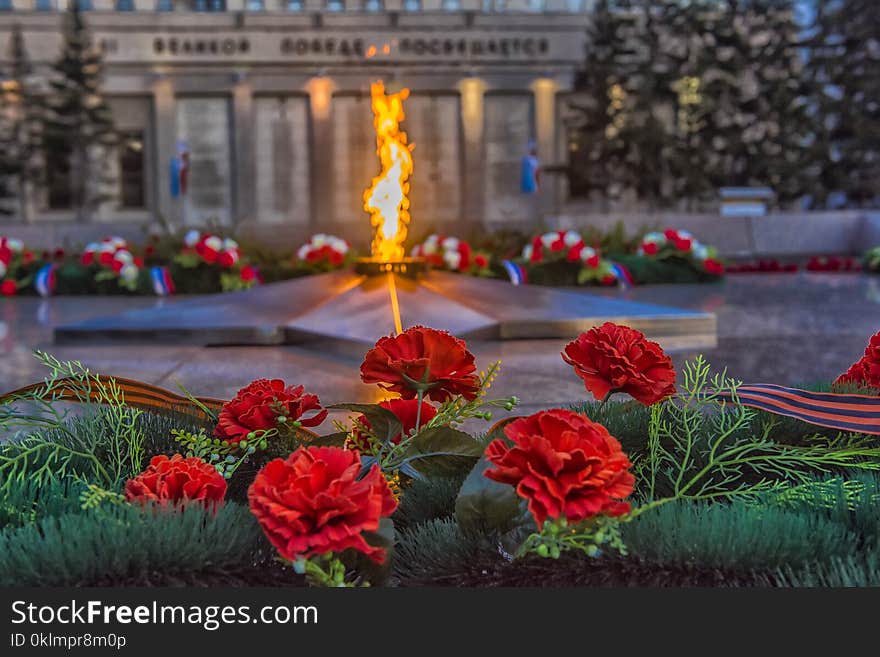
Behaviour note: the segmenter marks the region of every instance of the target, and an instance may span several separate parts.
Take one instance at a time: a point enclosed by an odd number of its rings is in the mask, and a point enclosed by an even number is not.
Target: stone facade
[[[422,0],[420,11],[413,4],[386,0],[382,11],[370,11],[353,1],[326,4],[305,0],[302,11],[275,9],[249,11],[266,3],[227,0],[224,12],[156,11],[155,0],[134,0],[135,11],[115,11],[108,0],[94,0],[87,17],[95,41],[105,52],[105,89],[119,126],[138,138],[143,177],[143,207],[120,202],[122,196],[104,205],[92,221],[146,223],[162,218],[176,225],[218,224],[261,235],[298,237],[317,230],[334,231],[353,237],[368,220],[362,208],[362,192],[378,170],[369,97],[369,83],[382,78],[390,90],[406,86],[411,90],[404,127],[415,146],[411,198],[414,230],[465,230],[471,224],[524,226],[560,206],[564,186],[559,176],[548,175],[536,203],[526,202],[519,190],[519,161],[533,140],[544,165],[558,164],[566,152],[558,111],[584,58],[587,14],[564,0],[548,0],[539,8],[532,1],[508,2],[505,12],[483,11],[483,2]],[[29,55],[41,69],[60,51],[59,12],[34,10],[34,0],[11,0],[13,11],[0,12],[0,55],[6,57],[10,26],[20,24]],[[189,154],[189,183],[186,195],[172,195],[169,166],[183,141]],[[50,209],[37,198],[33,221],[72,221],[72,212]]]

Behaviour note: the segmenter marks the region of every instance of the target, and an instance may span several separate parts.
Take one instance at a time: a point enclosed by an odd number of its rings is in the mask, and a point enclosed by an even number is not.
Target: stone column
[[[331,78],[322,76],[311,78],[305,86],[309,95],[312,135],[310,155],[311,169],[311,195],[310,202],[311,216],[308,223],[311,229],[319,228],[322,223],[333,222],[339,220],[334,215],[333,137],[332,114],[332,97],[335,86]]]
[[[176,156],[176,142],[177,138],[176,121],[175,91],[173,80],[161,74],[152,85],[156,159],[154,172],[156,183],[156,212],[172,225],[182,225],[180,201],[171,197],[170,182],[170,166],[172,158]]]
[[[557,145],[556,104],[557,82],[551,78],[538,78],[530,85],[534,96],[535,120],[535,136],[537,144],[539,158],[543,166],[558,164]],[[541,208],[543,213],[553,212],[557,210],[559,201],[558,194],[559,179],[557,174],[545,175],[542,181],[541,200]]]
[[[252,92],[251,86],[244,75],[240,74],[239,79],[233,88],[233,133],[235,137],[235,166],[233,173],[235,196],[232,215],[234,224],[245,221],[254,221],[255,201],[254,195],[255,187],[255,163],[254,116]]]
[[[484,145],[483,141],[484,115],[484,95],[486,84],[481,78],[469,77],[461,80],[458,85],[460,94],[461,117],[463,140],[463,153],[464,169],[462,173],[462,207],[463,219],[470,223],[483,221],[483,194],[484,176],[483,161]]]

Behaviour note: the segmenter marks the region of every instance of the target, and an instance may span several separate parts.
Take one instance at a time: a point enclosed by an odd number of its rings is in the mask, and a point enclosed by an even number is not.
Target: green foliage
[[[455,512],[455,505],[456,497],[462,484],[463,477],[435,477],[413,480],[404,486],[397,510],[394,515],[395,526],[401,529],[405,529],[436,518],[451,517]]]
[[[623,526],[623,540],[633,556],[662,564],[693,564],[703,568],[720,568],[746,570],[763,570],[853,554],[858,548],[858,536],[844,523],[836,522],[820,511],[803,510],[799,512],[774,506],[763,506],[736,501],[729,504],[677,501],[640,516]]]
[[[247,564],[262,558],[263,538],[257,523],[246,507],[235,503],[228,503],[214,514],[206,513],[201,507],[193,506],[170,512],[123,505],[105,505],[97,509],[45,517],[20,527],[6,528],[0,532],[0,586],[75,586],[92,584],[157,572],[167,576],[197,572],[202,569]]]
[[[647,454],[636,461],[637,491],[648,503],[634,511],[635,515],[674,500],[729,500],[737,498],[752,498],[771,491],[777,492],[792,484],[808,482],[812,475],[847,468],[879,469],[880,449],[857,437],[845,437],[803,445],[787,445],[770,440],[768,426],[755,436],[751,430],[756,411],[737,403],[738,382],[722,374],[710,375],[710,365],[700,356],[684,365],[682,371],[683,381],[680,394],[663,403],[651,406]],[[723,396],[730,396],[732,403],[723,402]]]
[[[143,445],[144,437],[138,425],[140,410],[126,406],[123,393],[114,380],[97,377],[77,361],[63,362],[48,354],[36,351],[35,357],[51,371],[41,386],[23,395],[8,399],[0,411],[0,431],[11,437],[0,448],[0,475],[4,488],[17,479],[29,478],[38,485],[55,478],[71,476],[112,489],[117,488],[124,480],[140,471],[145,455]],[[82,402],[84,412],[78,416],[69,415],[59,402],[66,395],[71,395]],[[101,407],[88,406],[93,398]]]
[[[783,566],[774,572],[761,577],[758,582],[773,586],[782,587],[868,587],[875,588],[880,586],[880,553],[873,552],[865,554],[836,557],[825,563],[814,563],[797,569],[789,565]]]
[[[582,553],[589,557],[595,557],[601,554],[602,550],[613,550],[622,555],[627,555],[627,549],[622,538],[620,521],[616,518],[601,515],[576,524],[569,524],[565,518],[549,519],[545,521],[539,532],[532,533],[522,542],[515,556],[521,558],[533,553],[543,558],[559,559],[563,552],[573,551]]]
[[[650,419],[650,408],[638,402],[631,400],[620,402],[610,400],[603,405],[600,401],[587,401],[571,406],[572,410],[585,415],[595,422],[601,424],[607,428],[610,434],[620,442],[624,452],[628,454],[631,458],[645,452],[647,446],[648,426]]]
[[[446,579],[454,580],[473,563],[501,560],[500,553],[480,533],[463,530],[452,518],[442,518],[433,520],[401,532],[395,549],[394,574],[404,585],[434,585],[443,584]]]
[[[80,507],[80,495],[83,490],[83,484],[71,479],[53,479],[43,483],[21,478],[0,484],[0,488],[4,492],[0,496],[0,530],[18,527],[34,522],[45,517],[52,517],[78,511]]]

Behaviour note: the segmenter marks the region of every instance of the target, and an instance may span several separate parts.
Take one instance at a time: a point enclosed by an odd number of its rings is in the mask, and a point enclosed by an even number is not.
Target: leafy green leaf
[[[311,439],[307,442],[307,446],[328,446],[343,447],[348,435],[346,432],[335,432],[324,436],[320,436]]]
[[[325,407],[332,410],[348,410],[364,415],[370,424],[372,432],[381,442],[388,442],[400,435],[403,429],[401,422],[394,413],[375,404],[340,403]]]
[[[494,481],[484,475],[491,465],[484,456],[476,464],[462,485],[456,500],[455,509],[456,518],[461,528],[481,531],[494,530],[502,534],[507,532],[521,524],[522,509],[519,498],[512,486]]]
[[[472,462],[480,457],[483,451],[483,446],[468,434],[448,427],[434,427],[421,431],[410,440],[405,452],[405,463],[410,464],[423,475],[449,475],[462,470],[463,460],[467,463]]]

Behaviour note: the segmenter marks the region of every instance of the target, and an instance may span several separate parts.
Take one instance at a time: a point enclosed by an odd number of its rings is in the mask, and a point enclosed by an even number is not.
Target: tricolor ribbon
[[[510,280],[513,285],[527,284],[527,274],[525,269],[519,264],[509,260],[505,260],[501,263],[507,274]]]
[[[629,288],[635,285],[635,282],[631,274],[627,268],[621,264],[610,260],[610,267],[615,276],[618,280],[621,287],[625,288]]]
[[[37,272],[34,278],[34,286],[40,296],[45,298],[50,296],[54,293],[56,285],[56,265],[53,263],[49,263],[42,266]]]
[[[738,403],[763,410],[774,414],[795,418],[814,425],[830,428],[845,432],[880,435],[880,397],[866,395],[817,392],[785,387],[773,384],[750,384],[737,387],[736,395]],[[732,396],[723,394],[718,397],[723,401],[732,401]]]
[[[150,277],[154,291],[157,296],[166,296],[174,294],[175,290],[173,281],[167,267],[156,266],[150,268]]]

